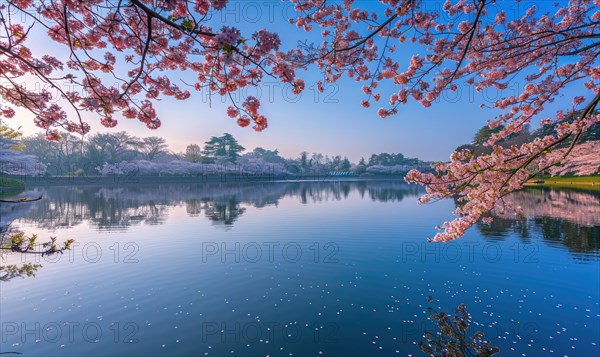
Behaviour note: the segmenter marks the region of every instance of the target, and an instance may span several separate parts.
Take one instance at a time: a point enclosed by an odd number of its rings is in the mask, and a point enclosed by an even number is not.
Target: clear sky
[[[153,132],[136,120],[119,119],[119,125],[112,129],[103,128],[97,117],[91,116],[88,122],[92,127],[92,132],[125,130],[136,136],[163,136],[168,142],[171,150],[182,153],[188,144],[196,143],[201,145],[211,136],[217,136],[227,132],[236,137],[243,146],[250,150],[258,146],[270,149],[278,149],[284,157],[297,157],[301,151],[320,152],[324,154],[348,156],[355,163],[363,156],[367,158],[372,154],[381,152],[398,153],[427,160],[447,160],[455,147],[470,142],[474,133],[497,113],[490,110],[478,108],[481,103],[490,104],[494,99],[514,94],[527,84],[516,80],[504,92],[492,89],[482,93],[476,93],[471,86],[459,86],[459,92],[449,92],[427,109],[413,103],[400,107],[399,114],[381,120],[376,114],[379,104],[373,102],[370,109],[363,109],[358,102],[364,97],[358,83],[346,78],[328,87],[324,93],[317,93],[314,86],[319,73],[299,73],[306,82],[306,89],[299,97],[291,94],[289,87],[268,78],[257,88],[247,88],[242,94],[253,95],[262,100],[261,110],[269,119],[269,127],[259,134],[249,127],[241,128],[225,114],[227,103],[220,96],[192,90],[192,97],[184,101],[164,99],[154,104],[163,126]],[[260,28],[278,32],[286,48],[307,37],[304,32],[287,23],[286,18],[294,13],[289,4],[276,0],[232,1],[225,12],[215,14],[211,21],[215,29],[225,25],[240,27],[244,36]],[[31,115],[20,111],[18,118],[7,123],[14,127],[19,126],[26,135],[42,131],[34,126]],[[43,32],[34,38],[35,48],[40,53],[56,53],[60,47],[48,41]],[[400,65],[406,68],[411,55],[425,50],[415,45],[401,45],[395,55],[408,60]],[[176,83],[185,77],[183,73],[171,72],[171,78]],[[568,109],[570,97],[555,105]],[[382,90],[382,102],[387,102],[386,90]],[[367,5],[367,1],[358,1],[362,5]],[[520,4],[524,8],[530,4]]]

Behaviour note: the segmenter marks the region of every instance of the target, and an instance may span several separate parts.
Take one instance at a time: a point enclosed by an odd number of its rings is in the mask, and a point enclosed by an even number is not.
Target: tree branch
[[[138,0],[131,0],[131,3],[143,11],[149,16],[154,17],[166,24],[185,33],[189,33],[206,36],[212,37],[216,37],[216,34],[199,30],[193,30],[195,29],[190,30],[168,19],[156,12],[149,8]]]

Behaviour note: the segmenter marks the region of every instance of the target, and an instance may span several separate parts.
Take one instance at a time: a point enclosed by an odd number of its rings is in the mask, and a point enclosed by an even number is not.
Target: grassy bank
[[[11,178],[1,177],[0,178],[0,190],[5,189],[17,189],[24,188],[24,182],[21,180]]]
[[[542,177],[530,180],[525,184],[528,186],[533,186],[563,188],[573,188],[597,191],[600,191],[600,175],[590,175],[588,176],[579,176],[567,177],[563,176],[557,177]]]
[[[0,177],[0,197],[9,196],[17,194],[23,191],[25,188],[24,182],[21,180],[10,178]]]

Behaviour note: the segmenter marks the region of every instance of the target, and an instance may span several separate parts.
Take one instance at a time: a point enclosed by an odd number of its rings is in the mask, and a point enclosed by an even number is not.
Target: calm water
[[[2,220],[29,232],[39,233],[41,242],[52,236],[77,239],[72,252],[45,258],[9,255],[2,262],[39,261],[43,266],[34,277],[1,283],[0,311],[2,330],[0,352],[20,352],[26,355],[49,356],[91,355],[102,356],[367,356],[422,355],[416,344],[425,331],[436,331],[425,310],[429,307],[452,313],[458,304],[465,303],[474,323],[472,332],[481,330],[502,355],[535,356],[545,355],[594,356],[600,355],[600,194],[577,191],[528,190],[509,197],[514,205],[523,207],[526,217],[498,217],[493,224],[473,227],[462,240],[448,244],[425,244],[425,238],[435,233],[434,226],[452,217],[453,201],[417,206],[418,189],[401,183],[381,182],[302,182],[230,184],[75,187],[71,186],[36,188],[46,199],[34,203],[2,207]]]

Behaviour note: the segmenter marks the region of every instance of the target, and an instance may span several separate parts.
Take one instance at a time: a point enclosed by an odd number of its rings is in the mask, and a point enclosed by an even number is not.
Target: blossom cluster
[[[115,127],[121,118],[138,120],[151,129],[160,128],[161,122],[154,108],[155,101],[165,95],[180,100],[187,99],[192,94],[173,82],[167,72],[177,70],[189,70],[197,73],[197,82],[192,85],[197,90],[208,90],[224,96],[245,86],[258,86],[265,73],[278,72],[299,91],[303,88],[295,79],[294,66],[283,63],[293,54],[279,52],[281,42],[277,34],[263,29],[243,38],[240,30],[232,26],[224,26],[219,30],[213,30],[205,21],[210,10],[221,11],[226,7],[228,0],[196,0],[191,3],[183,0],[133,1],[126,5],[117,6],[102,0],[81,1],[60,0],[56,1],[13,1],[0,5],[0,9],[8,23],[0,29],[0,48],[3,54],[0,63],[3,85],[0,89],[0,94],[7,105],[0,108],[0,117],[13,118],[15,106],[33,112],[35,124],[45,130],[49,139],[58,141],[62,130],[84,135],[89,132],[91,126],[82,118],[90,116],[86,112],[98,115],[100,123],[107,127]],[[28,17],[24,14],[37,14],[31,18],[31,29],[46,29],[50,39],[66,47],[69,56],[63,59],[52,55],[35,56],[30,48],[29,30],[22,23],[9,23],[14,19]],[[21,78],[32,75],[51,89],[38,91],[28,90],[19,85]],[[253,121],[255,130],[266,129],[266,117],[256,114],[238,119],[238,123],[243,126]],[[66,81],[73,90],[63,90]],[[96,11],[98,5],[103,11]],[[20,13],[24,16],[11,16]]]

